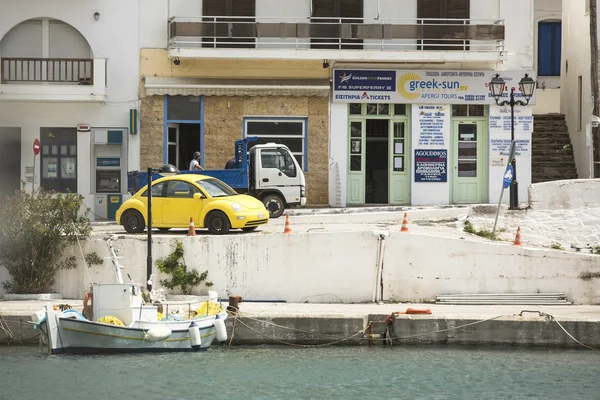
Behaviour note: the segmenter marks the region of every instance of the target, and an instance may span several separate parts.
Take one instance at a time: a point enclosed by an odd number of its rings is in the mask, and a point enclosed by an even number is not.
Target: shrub
[[[64,257],[65,249],[75,243],[78,237],[83,240],[88,237],[92,229],[88,216],[88,208],[82,213],[83,197],[75,193],[62,194],[50,192],[40,188],[31,193],[26,192],[24,183],[22,189],[7,199],[3,207],[0,207],[0,264],[7,268],[11,281],[3,281],[3,286],[8,292],[29,294],[46,292],[52,288],[57,270],[74,268],[77,264],[74,256]]]
[[[204,282],[207,287],[211,287],[213,283],[206,280],[208,275],[208,271],[205,271],[200,275],[197,270],[188,271],[183,258],[184,252],[184,247],[180,241],[176,241],[174,251],[166,257],[156,261],[156,266],[160,272],[171,275],[171,279],[160,280],[160,284],[170,289],[173,289],[179,287],[182,293],[186,295],[191,294],[192,290],[201,283]]]

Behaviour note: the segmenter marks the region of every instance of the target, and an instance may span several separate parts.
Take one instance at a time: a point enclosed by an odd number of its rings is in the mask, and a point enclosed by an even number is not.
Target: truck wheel
[[[121,222],[125,230],[130,234],[139,233],[143,232],[145,228],[145,222],[141,213],[136,210],[127,210],[121,218]]]
[[[274,194],[270,194],[261,199],[265,207],[269,212],[271,218],[278,218],[284,213],[285,209],[285,204],[283,200],[280,195]]]
[[[230,229],[230,223],[227,216],[223,212],[217,211],[213,211],[207,216],[206,221],[206,226],[211,234],[215,234],[220,235],[228,233]]]

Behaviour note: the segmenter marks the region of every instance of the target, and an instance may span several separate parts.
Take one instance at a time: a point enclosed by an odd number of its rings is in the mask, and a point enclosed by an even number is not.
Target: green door
[[[349,127],[350,131],[350,136],[348,152],[349,154],[349,165],[347,179],[347,204],[365,204],[365,144],[366,120],[360,121],[350,121]]]
[[[389,138],[390,147],[389,154],[390,159],[389,164],[389,204],[410,204],[410,161],[408,155],[411,153],[407,147],[410,142],[408,135],[407,121],[394,121],[390,121]]]
[[[453,121],[452,142],[453,157],[452,196],[453,203],[461,203],[472,204],[485,202],[486,197],[487,155],[486,151],[487,135],[485,130],[483,121],[471,120]]]

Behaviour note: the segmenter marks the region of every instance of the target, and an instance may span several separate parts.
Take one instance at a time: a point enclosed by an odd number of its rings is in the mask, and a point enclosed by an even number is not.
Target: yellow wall
[[[141,49],[141,76],[191,77],[200,78],[214,78],[261,79],[329,79],[329,68],[324,69],[320,60],[244,60],[224,59],[181,59],[181,64],[177,66],[169,59],[167,50],[161,49]]]

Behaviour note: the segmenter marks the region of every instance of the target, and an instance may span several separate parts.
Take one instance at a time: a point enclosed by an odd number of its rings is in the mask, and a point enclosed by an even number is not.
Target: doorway
[[[365,203],[370,204],[388,204],[388,188],[389,180],[388,176],[389,129],[389,120],[383,119],[366,119],[366,140],[365,191]]]
[[[167,144],[168,148],[167,153],[167,163],[175,166],[180,170],[188,170],[190,162],[195,151],[201,151],[201,138],[200,124],[190,123],[181,123],[177,124],[168,124],[167,129]],[[203,165],[203,159],[199,163]]]
[[[487,156],[487,133],[484,128],[484,122],[476,120],[462,120],[453,122],[453,136],[452,140],[453,144],[452,148],[453,158],[453,176],[452,195],[453,203],[474,204],[485,202],[486,196]]]
[[[20,189],[21,167],[21,128],[4,128],[0,127],[0,205],[5,203],[7,196],[11,196]],[[31,158],[29,161],[33,164],[33,152],[31,151]],[[39,164],[39,156],[37,161]]]

